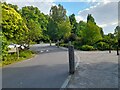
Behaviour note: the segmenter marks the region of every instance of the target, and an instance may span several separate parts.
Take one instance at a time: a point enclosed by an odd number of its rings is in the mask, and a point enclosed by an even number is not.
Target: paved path
[[[3,88],[60,88],[67,77],[68,75],[68,52],[65,50],[56,48],[55,46],[49,47],[51,46],[45,45],[47,46],[41,45],[35,45],[30,48],[38,51],[38,55],[31,59],[20,62],[19,62],[15,64],[10,65],[4,68],[3,69],[3,74],[2,72],[3,78]],[[41,52],[42,49],[45,52]]]
[[[94,51],[90,52],[84,51],[78,51],[77,54],[78,54],[80,59],[80,63],[79,68],[78,68],[76,73],[75,74],[72,78],[67,87],[70,88],[118,88],[118,56],[117,56],[115,51],[111,52],[113,53],[108,53],[108,51]]]

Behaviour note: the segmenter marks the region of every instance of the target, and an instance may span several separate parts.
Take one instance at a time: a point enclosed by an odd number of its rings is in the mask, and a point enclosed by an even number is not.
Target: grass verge
[[[31,58],[35,56],[35,52],[28,50],[23,50],[25,51],[20,51],[19,54],[19,58],[18,58],[16,53],[12,53],[7,55],[8,56],[4,58],[6,59],[0,63],[0,68],[2,66],[3,67],[7,65],[11,64],[24,60]]]

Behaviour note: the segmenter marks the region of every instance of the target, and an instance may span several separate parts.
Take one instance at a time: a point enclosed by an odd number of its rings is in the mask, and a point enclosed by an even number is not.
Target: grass
[[[35,54],[34,52],[29,50],[24,50],[26,51],[20,51],[19,54],[19,58],[18,58],[16,53],[8,54],[6,58],[5,56],[5,60],[0,63],[0,68],[2,66],[3,67],[7,65],[11,64],[24,60],[31,58],[36,55]]]

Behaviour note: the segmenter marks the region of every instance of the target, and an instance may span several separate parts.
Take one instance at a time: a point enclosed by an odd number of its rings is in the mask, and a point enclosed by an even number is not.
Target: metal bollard
[[[19,49],[20,48],[16,47],[17,59],[19,59]]]
[[[50,41],[50,47],[51,45],[51,39]]]
[[[111,53],[111,45],[109,45],[109,53]]]
[[[69,74],[74,74],[75,70],[75,65],[74,52],[74,48],[71,44],[69,47],[68,45],[69,53]]]
[[[117,45],[117,55],[119,55],[119,47]]]
[[[59,39],[57,42],[57,46],[59,49]]]

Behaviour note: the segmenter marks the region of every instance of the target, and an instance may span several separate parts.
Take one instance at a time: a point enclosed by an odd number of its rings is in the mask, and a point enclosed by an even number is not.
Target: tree
[[[18,12],[19,14],[18,6],[16,5],[10,4],[6,4],[8,3],[4,2],[5,5],[14,9],[14,11],[15,9],[17,13]]]
[[[120,39],[120,26],[117,26],[115,29],[115,33],[114,33],[117,39]]]
[[[104,33],[102,28],[100,26],[100,32],[102,37],[104,37]]]
[[[73,14],[69,16],[70,23],[72,26],[72,34],[73,32],[76,36],[77,27],[77,23],[75,17],[75,15]]]
[[[85,44],[92,45],[96,42],[102,39],[102,37],[100,33],[100,28],[98,26],[91,22],[88,22],[85,30],[82,30],[81,35],[83,39],[84,43]]]
[[[44,18],[44,14],[40,13],[39,9],[36,7],[30,6],[26,6],[22,8],[21,12],[23,19],[24,17],[24,22],[25,22],[29,30],[27,37],[29,38],[27,38],[28,40],[27,44],[28,43],[29,45],[31,41],[35,41],[40,40],[43,36],[43,31],[47,29],[47,23],[46,25],[47,22],[45,16]]]
[[[52,6],[50,11],[50,15],[48,27],[48,34],[50,37],[50,39],[54,40],[63,39],[69,36],[71,31],[71,27],[69,19],[67,18],[66,11],[63,7],[63,6],[59,4],[57,8],[57,6]]]
[[[95,20],[90,13],[89,15],[88,13],[87,19],[87,23],[90,21],[91,22],[95,24],[96,24]]]
[[[28,45],[29,45],[31,41],[35,41],[40,39],[42,36],[42,31],[40,26],[36,23],[34,23],[34,21],[32,19],[28,21],[30,22],[27,23],[29,29],[27,41]]]
[[[52,18],[50,18],[49,21],[48,25],[48,29],[47,33],[49,36],[51,40],[55,41],[59,39],[57,33],[58,32],[58,28],[57,23],[54,22]]]
[[[8,52],[8,45],[9,43],[4,35],[4,33],[3,35],[1,31],[0,33],[0,42],[1,40],[0,44],[1,48],[0,46],[0,58],[1,60],[5,60],[5,58],[8,54],[7,50]]]
[[[50,10],[50,17],[52,18],[54,22],[58,22],[66,20],[67,17],[66,12],[66,8],[65,10],[63,6],[59,4],[58,6],[52,6]]]
[[[77,30],[77,36],[80,37],[81,37],[82,31],[83,30],[85,30],[86,29],[87,23],[83,21],[81,21],[78,23]]]
[[[8,41],[15,43],[22,43],[24,39],[24,36],[28,29],[27,28],[24,22],[23,21],[23,20],[20,14],[15,11],[14,9],[3,4],[2,5],[2,28],[3,34],[6,38]]]
[[[65,20],[67,21],[62,21],[59,23],[58,24],[58,30],[57,34],[58,32],[58,36],[60,39],[64,39],[69,37],[71,33],[71,27],[72,27],[69,21],[69,19]]]

